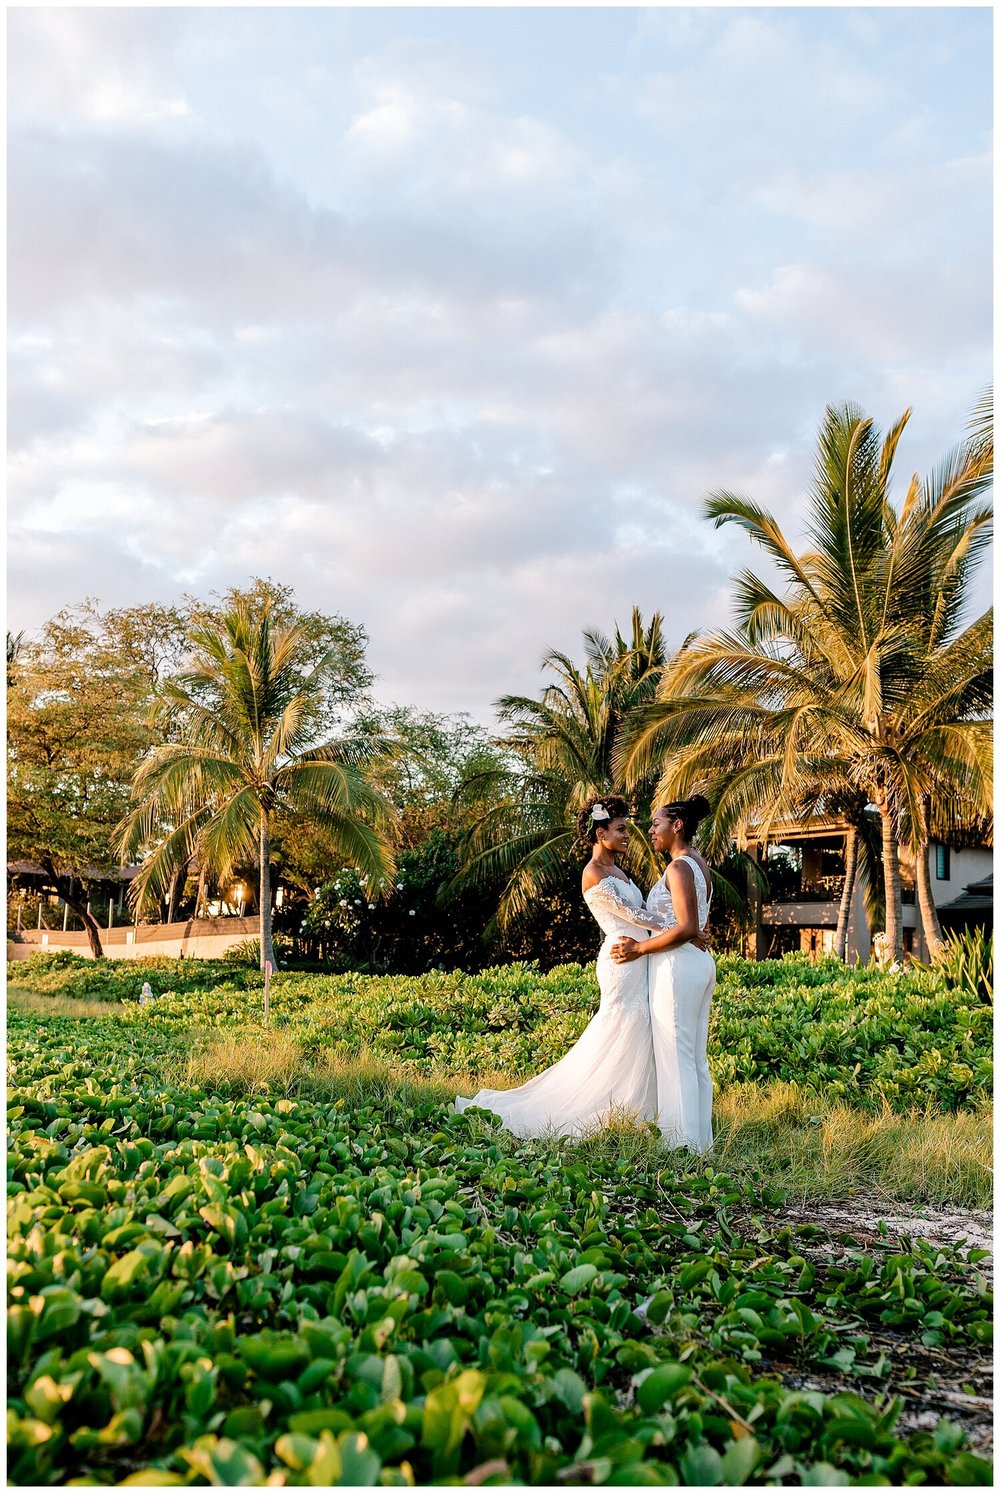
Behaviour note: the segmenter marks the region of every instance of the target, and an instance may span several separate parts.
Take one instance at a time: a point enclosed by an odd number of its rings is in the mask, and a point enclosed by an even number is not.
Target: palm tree
[[[333,648],[309,664],[309,629],[301,620],[272,624],[272,601],[238,598],[217,618],[189,629],[194,656],[191,667],[163,685],[155,713],[174,738],[154,749],[136,773],[133,785],[134,809],[118,828],[116,841],[123,856],[152,845],[132,889],[133,900],[140,906],[149,895],[162,895],[174,871],[194,854],[220,878],[231,876],[234,864],[257,861],[259,868],[260,961],[275,963],[271,928],[270,841],[272,820],[277,813],[307,816],[322,824],[343,858],[381,885],[392,876],[394,864],[386,833],[393,824],[393,809],[365,778],[376,749],[370,741],[314,743],[329,673],[340,657]]]
[[[973,411],[965,441],[922,483],[915,477],[892,534],[894,588],[886,614],[899,617],[910,630],[924,664],[918,694],[910,700],[903,727],[911,737],[910,754],[922,758],[926,782],[908,795],[904,815],[915,863],[917,898],[925,940],[932,959],[943,949],[943,938],[931,894],[928,860],[931,831],[935,822],[943,835],[961,824],[978,823],[983,830],[992,815],[992,611],[962,629],[971,577],[991,538],[993,506],[979,499],[993,472],[992,390],[986,390]],[[960,728],[949,727],[948,716],[959,718]]]
[[[671,797],[718,779],[713,834],[743,836],[755,815],[770,822],[825,787],[856,787],[877,807],[881,819],[887,943],[896,959],[903,950],[898,844],[906,824],[919,824],[918,804],[927,791],[959,793],[982,799],[984,721],[969,716],[985,702],[983,679],[989,616],[957,632],[971,571],[985,538],[990,509],[980,502],[992,465],[968,442],[930,483],[913,482],[898,516],[888,496],[892,462],[908,413],[883,438],[855,406],[825,412],[810,508],[812,550],[798,556],[772,516],[746,498],[722,491],[709,498],[705,512],[717,523],[738,522],[775,562],[787,585],[781,596],[750,570],[736,578],[737,632],[716,631],[682,649],[664,676],[658,701],[635,722],[621,758],[627,780],[647,772],[669,752],[656,792]]]
[[[486,801],[486,806],[463,838],[462,867],[453,889],[469,881],[502,884],[497,920],[503,929],[527,913],[540,895],[562,883],[576,838],[576,815],[590,797],[622,791],[613,764],[615,745],[626,721],[644,703],[652,700],[667,658],[661,614],[655,613],[647,627],[638,608],[632,612],[630,636],[616,628],[614,639],[595,631],[584,632],[586,663],[582,670],[563,652],[549,651],[541,667],[555,677],[537,698],[509,695],[496,702],[501,721],[511,729],[497,741],[511,765],[470,776],[458,789],[458,801]],[[658,869],[643,832],[635,830],[629,860],[635,876],[654,880]],[[648,808],[648,784],[637,783],[632,796],[638,795],[640,815]]]

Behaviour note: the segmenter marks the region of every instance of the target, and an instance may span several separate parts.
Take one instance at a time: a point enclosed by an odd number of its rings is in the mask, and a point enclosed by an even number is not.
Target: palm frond
[[[714,521],[717,528],[728,522],[734,522],[744,529],[750,537],[769,553],[783,571],[819,601],[813,590],[810,580],[774,518],[748,498],[725,490],[719,490],[709,496],[704,505],[705,516]]]
[[[231,877],[235,864],[255,862],[258,857],[262,801],[256,790],[248,787],[240,790],[223,804],[216,808],[203,824],[200,843],[206,860],[223,880]]]

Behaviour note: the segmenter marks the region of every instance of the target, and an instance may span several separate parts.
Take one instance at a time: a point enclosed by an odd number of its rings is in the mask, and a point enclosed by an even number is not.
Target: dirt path
[[[991,1259],[979,1262],[978,1268],[991,1276],[994,1250],[992,1210],[939,1207],[928,1205],[911,1206],[891,1201],[866,1203],[853,1199],[850,1203],[787,1205],[771,1217],[793,1224],[814,1224],[834,1234],[851,1233],[861,1245],[886,1242],[879,1224],[884,1224],[889,1238],[902,1238],[914,1234],[930,1243],[953,1247],[964,1241],[967,1248],[989,1250]]]
[[[966,1430],[972,1450],[989,1457],[993,1443],[993,1366],[990,1345],[951,1340],[946,1350],[926,1347],[912,1336],[893,1332],[872,1332],[872,1345],[883,1352],[892,1367],[888,1377],[879,1384],[879,1392],[901,1396],[904,1407],[897,1425],[902,1432],[931,1431],[945,1418]],[[842,1237],[849,1234],[858,1248],[886,1250],[916,1235],[932,1245],[953,1249],[989,1251],[989,1257],[968,1264],[964,1267],[992,1281],[994,1245],[993,1216],[990,1210],[909,1205],[888,1201],[853,1201],[849,1203],[785,1205],[779,1211],[758,1215],[772,1225],[813,1225],[830,1235],[797,1243],[800,1252],[818,1259],[830,1259]],[[790,1387],[832,1393],[851,1387],[868,1397],[871,1389],[819,1368],[813,1373],[795,1372],[775,1363],[774,1367]]]

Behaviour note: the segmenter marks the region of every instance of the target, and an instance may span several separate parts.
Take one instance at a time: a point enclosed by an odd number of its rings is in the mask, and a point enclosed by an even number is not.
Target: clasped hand
[[[616,941],[611,950],[611,956],[614,962],[621,963],[631,962],[643,956],[640,942],[624,935]],[[694,946],[704,951],[709,950],[711,945],[707,926],[689,940]]]

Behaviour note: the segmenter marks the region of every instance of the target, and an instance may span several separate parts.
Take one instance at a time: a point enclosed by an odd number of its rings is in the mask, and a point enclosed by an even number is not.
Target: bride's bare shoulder
[[[609,870],[590,862],[585,866],[582,877],[582,890],[585,892],[600,884],[604,881],[627,879],[613,870]]]

